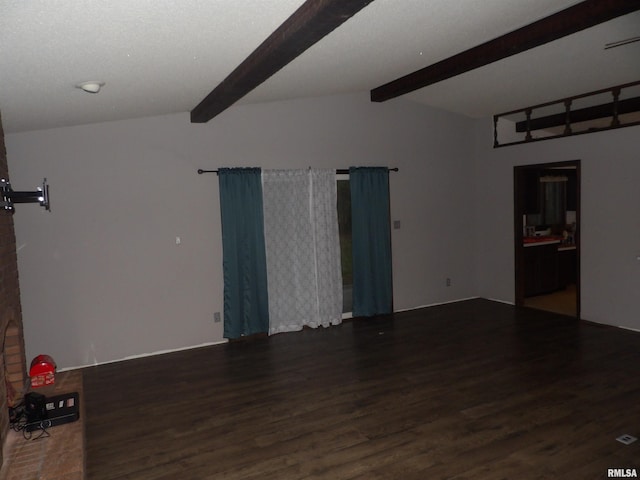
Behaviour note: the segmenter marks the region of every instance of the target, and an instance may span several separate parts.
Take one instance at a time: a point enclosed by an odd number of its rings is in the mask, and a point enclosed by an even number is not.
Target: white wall
[[[51,214],[34,205],[17,205],[15,217],[27,360],[39,353],[50,353],[62,368],[105,362],[132,356],[222,341],[222,324],[213,324],[213,312],[222,310],[221,238],[217,178],[214,174],[196,175],[197,168],[216,168],[222,166],[260,166],[264,168],[345,168],[352,165],[386,165],[399,167],[400,172],[391,174],[392,219],[401,221],[402,229],[393,231],[394,292],[396,311],[476,295],[474,252],[474,216],[473,140],[475,122],[402,100],[378,104],[370,103],[367,93],[249,106],[234,107],[205,125],[190,124],[188,113],[183,114],[6,135],[6,143],[12,184],[15,190],[31,190],[46,176],[51,186]],[[445,287],[446,277],[452,278],[452,287]]]
[[[611,325],[640,329],[640,260],[640,152],[638,145],[640,130],[638,126],[603,132],[493,149],[491,120],[478,121],[476,132],[476,174],[478,189],[475,203],[477,207],[476,226],[479,232],[476,254],[479,296],[514,302],[514,283],[513,166],[521,165],[581,159],[581,210],[581,315],[583,319]]]

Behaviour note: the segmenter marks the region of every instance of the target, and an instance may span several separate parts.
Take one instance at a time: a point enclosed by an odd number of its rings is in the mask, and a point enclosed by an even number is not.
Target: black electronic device
[[[30,392],[24,396],[24,410],[27,423],[31,423],[41,421],[46,419],[47,415],[45,403],[45,396],[35,392]]]
[[[64,394],[51,397],[47,397],[37,394],[42,400],[44,415],[37,419],[29,416],[29,405],[27,399],[28,394],[25,398],[25,409],[27,413],[27,423],[25,426],[25,431],[44,430],[51,427],[68,423],[78,420],[79,416],[79,395],[76,391],[72,393]],[[37,402],[38,412],[43,413],[40,409],[40,400],[38,397]]]

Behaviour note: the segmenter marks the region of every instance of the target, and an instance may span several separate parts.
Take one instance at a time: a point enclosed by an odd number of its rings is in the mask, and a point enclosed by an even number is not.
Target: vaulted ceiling
[[[0,111],[6,133],[188,111],[192,110],[272,33],[303,4],[303,0],[84,0],[0,0]],[[237,102],[243,104],[357,92],[368,92],[384,84],[558,12],[580,2],[569,0],[375,0],[328,34]],[[607,50],[606,44],[640,36],[640,12],[635,12],[403,95],[405,99],[468,116],[480,117],[633,81],[640,80],[640,41]],[[75,86],[84,81],[106,82],[99,94],[87,94]]]

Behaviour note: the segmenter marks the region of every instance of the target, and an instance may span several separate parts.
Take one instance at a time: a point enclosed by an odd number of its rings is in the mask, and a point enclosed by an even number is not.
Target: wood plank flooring
[[[525,298],[524,301],[524,306],[575,317],[577,316],[577,296],[576,285],[572,284],[561,290],[548,294]]]
[[[310,330],[92,367],[84,370],[85,383],[88,480],[251,479],[269,480],[492,479],[605,479],[609,468],[635,468],[640,476],[640,441],[626,446],[614,440],[625,432],[640,438],[640,333],[576,321],[567,317],[478,299],[369,319],[360,319],[327,329]]]

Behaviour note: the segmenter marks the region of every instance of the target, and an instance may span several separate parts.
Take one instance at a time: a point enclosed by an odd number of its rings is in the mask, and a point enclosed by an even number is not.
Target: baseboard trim
[[[217,342],[209,342],[197,345],[172,349],[163,350],[129,356],[123,358],[90,364],[64,368],[57,370],[61,372],[81,369],[94,366],[103,365],[147,357],[188,350],[228,343],[227,339]]]
[[[508,301],[492,298],[488,298],[486,299],[495,302],[501,303],[513,306],[515,306],[515,302]]]
[[[397,313],[410,311],[437,306],[461,302],[480,298],[482,298],[478,296],[472,296],[474,297],[469,297],[451,300],[449,301],[440,302],[419,306],[403,309],[395,310],[394,313]]]
[[[81,369],[94,366],[103,365],[152,356],[200,348],[228,343],[226,338],[221,341],[215,342],[209,342],[192,346],[164,350],[128,356],[124,358],[90,364],[64,368],[57,371],[61,372]],[[442,302],[438,302],[409,308],[396,310],[394,313],[406,312],[420,309],[455,303],[482,298],[487,300],[514,306],[515,303],[498,299],[475,296],[462,298]],[[640,329],[622,326],[617,326],[596,322],[589,322],[588,320],[582,319],[584,321],[598,325],[624,329],[640,333]],[[350,319],[347,316],[344,320]]]

